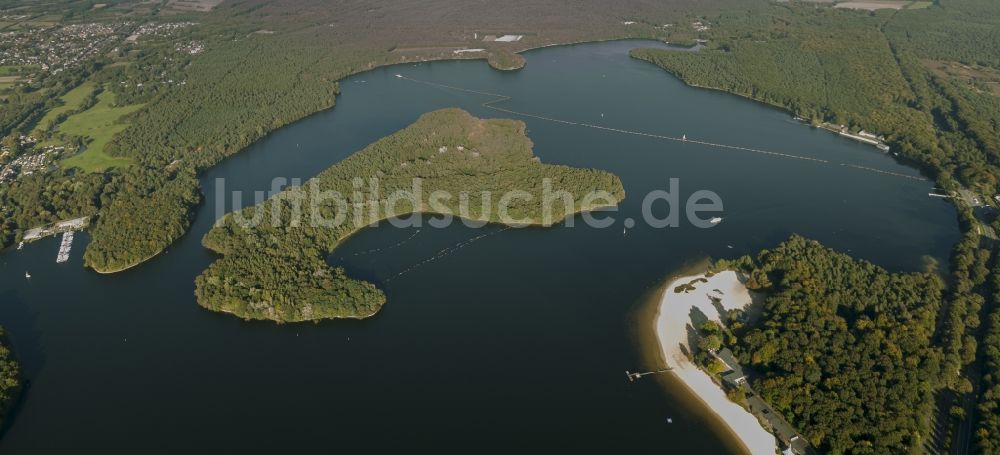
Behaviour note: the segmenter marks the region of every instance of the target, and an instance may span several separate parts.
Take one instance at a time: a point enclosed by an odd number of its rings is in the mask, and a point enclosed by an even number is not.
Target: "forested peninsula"
[[[525,66],[526,62],[525,58],[519,54],[506,50],[501,49],[489,52],[487,59],[488,63],[492,68],[503,71],[513,71],[521,69]]]
[[[940,352],[933,424],[944,435],[933,444],[939,450],[976,444],[986,452],[1000,446],[997,425],[998,355],[989,342],[996,342],[994,316],[1000,306],[999,283],[989,279],[991,270],[1000,269],[995,250],[1000,221],[992,201],[1000,186],[1000,86],[1000,20],[996,2],[988,0],[941,0],[922,9],[855,11],[792,3],[760,5],[701,19],[696,35],[707,47],[696,54],[648,49],[633,50],[632,56],[660,66],[689,85],[725,91],[783,108],[818,127],[884,135],[893,155],[919,167],[949,194],[975,194],[971,198],[953,197],[963,238],[953,248],[949,273],[941,299],[933,343]],[[837,439],[830,430],[838,426],[832,402],[789,399],[776,387],[771,398],[787,400],[782,413],[812,430],[803,428],[819,447],[865,449]],[[911,425],[898,422],[878,428],[891,438],[874,442],[862,432],[856,435],[865,444],[883,444],[881,453],[893,453],[895,447],[912,446],[915,440],[902,434],[925,423],[913,421]],[[769,327],[770,337],[799,337],[799,324]],[[897,316],[888,310],[871,313],[890,320]],[[791,387],[810,385],[797,379],[781,384]],[[823,297],[823,289],[816,290],[805,297]],[[812,394],[812,386],[799,390]]]
[[[774,249],[762,251],[757,257],[715,263],[715,269],[735,269],[747,276],[746,287],[764,296],[758,316],[736,317],[728,324],[732,331],[725,344],[736,354],[741,364],[753,372],[749,377],[751,387],[823,453],[909,453],[922,448],[934,421],[934,394],[948,383],[943,367],[945,354],[934,343],[938,336],[937,316],[942,306],[944,284],[935,271],[915,273],[891,273],[875,265],[823,247],[818,242],[795,236]]]
[[[551,181],[551,191],[572,194],[572,205],[558,200],[551,207],[551,222],[558,222],[575,213],[615,205],[626,195],[619,177],[605,171],[543,164],[534,155],[523,122],[503,119],[480,120],[459,109],[446,109],[424,114],[412,125],[378,141],[319,174],[301,187],[284,190],[258,206],[229,214],[202,239],[205,246],[223,255],[196,279],[196,298],[203,307],[245,318],[289,322],[339,318],[363,318],[375,314],[385,302],[385,294],[372,283],[347,277],[341,268],[331,268],[324,260],[344,239],[371,222],[418,212],[442,213],[490,222],[508,222],[498,212],[501,196],[515,190],[523,193],[510,201],[508,216],[519,224],[547,224],[542,202],[546,180]],[[309,219],[296,223],[296,203],[303,207],[300,212],[310,217],[311,207],[327,221],[343,214],[345,221],[331,226],[318,226]],[[389,204],[393,192],[412,191],[413,179],[420,179],[422,190],[418,206],[415,199]],[[369,182],[377,178],[379,194],[359,193],[358,181]],[[334,191],[345,196],[348,204],[340,205],[329,199],[318,200],[319,193]],[[358,207],[364,212],[364,224],[350,222]],[[439,190],[454,196],[444,201],[430,196]],[[239,220],[253,220],[255,215],[264,216],[264,221],[251,226]],[[460,207],[463,192],[471,203],[467,212]],[[492,205],[483,205],[480,201],[492,194]],[[587,199],[587,194],[603,196]]]

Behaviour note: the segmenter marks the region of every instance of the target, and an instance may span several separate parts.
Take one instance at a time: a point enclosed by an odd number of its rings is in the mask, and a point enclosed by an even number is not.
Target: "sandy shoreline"
[[[777,448],[775,436],[763,429],[754,416],[727,398],[723,390],[709,376],[690,361],[685,353],[688,349],[688,327],[691,323],[691,313],[695,308],[711,320],[720,321],[720,315],[706,294],[718,297],[723,308],[728,309],[742,308],[750,303],[750,294],[740,282],[735,272],[725,271],[708,278],[703,274],[680,277],[672,281],[664,288],[654,320],[654,329],[665,364],[672,368],[672,373],[717,416],[721,419],[752,455],[774,455]],[[673,288],[702,278],[708,281],[691,284],[697,289],[684,293],[675,293]]]

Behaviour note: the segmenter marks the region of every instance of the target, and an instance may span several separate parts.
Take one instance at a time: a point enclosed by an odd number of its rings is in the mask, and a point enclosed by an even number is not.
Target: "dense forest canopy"
[[[703,33],[710,47],[700,53],[681,53],[650,49],[634,50],[633,55],[661,66],[690,84],[721,89],[782,107],[815,122],[831,122],[886,135],[901,154],[923,165],[928,172],[946,180],[953,177],[965,185],[977,185],[989,194],[996,192],[1000,170],[1000,106],[994,93],[984,92],[978,83],[942,77],[926,68],[932,61],[943,60],[966,64],[996,65],[1000,58],[1000,6],[987,0],[954,0],[926,9],[871,13],[778,4],[749,14],[727,13],[712,18],[710,30]]]
[[[7,339],[5,330],[0,326],[0,424],[6,423],[7,414],[11,409],[20,395],[22,382],[19,364],[14,357]]]
[[[935,273],[894,274],[876,266],[836,252],[797,235],[775,248],[761,252],[756,259],[740,261],[749,278],[748,287],[766,293],[760,320],[737,330],[734,351],[756,374],[750,378],[752,387],[824,453],[904,453],[920,448],[932,419],[933,393],[939,382],[941,352],[933,346],[937,316],[942,300],[943,283]]]
[[[986,335],[983,339],[983,355],[984,359],[982,385],[982,389],[979,399],[977,412],[980,417],[976,430],[976,442],[979,453],[986,454],[1000,453],[1000,306],[994,306],[985,322],[986,328]],[[991,276],[992,285],[994,290],[993,302],[1000,301],[1000,267],[995,267]]]
[[[551,224],[574,213],[617,204],[625,195],[619,178],[607,172],[540,163],[533,154],[531,141],[525,136],[525,123],[509,120],[480,120],[459,109],[447,109],[424,114],[412,125],[374,143],[324,171],[301,187],[286,190],[260,205],[228,216],[205,236],[203,244],[224,256],[212,264],[197,280],[197,301],[204,307],[250,319],[264,319],[287,322],[333,318],[366,317],[376,313],[386,299],[381,291],[372,284],[345,276],[343,270],[330,268],[324,260],[344,238],[373,222],[416,212],[441,213],[490,222],[546,224],[544,203],[545,181],[551,181],[551,192],[566,192],[573,196],[572,206],[561,201],[551,205]],[[516,190],[525,195],[511,200],[507,220],[500,211],[503,195]],[[333,191],[345,198],[342,205],[332,198],[320,200],[321,194]],[[393,204],[393,193],[408,191],[410,196]],[[583,196],[603,192],[605,196],[590,202]],[[446,192],[451,198],[434,200],[434,192]],[[460,206],[463,192],[471,203],[465,210]],[[368,182],[377,181],[378,192],[374,195]],[[325,225],[321,220],[335,220],[342,215],[342,220]],[[492,199],[488,204],[481,203],[486,196]],[[365,191],[358,190],[359,177]],[[412,188],[419,180],[420,192]],[[364,217],[355,222],[359,213]]]

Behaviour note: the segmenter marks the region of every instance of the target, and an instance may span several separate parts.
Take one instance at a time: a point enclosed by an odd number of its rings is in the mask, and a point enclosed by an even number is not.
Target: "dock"
[[[64,263],[69,259],[73,241],[75,231],[65,231],[63,235],[56,261],[56,263]]]
[[[659,370],[643,372],[631,372],[627,370],[625,372],[627,379],[631,382],[637,381],[639,379],[644,376],[657,374],[666,372],[672,370],[672,368],[668,367]]]

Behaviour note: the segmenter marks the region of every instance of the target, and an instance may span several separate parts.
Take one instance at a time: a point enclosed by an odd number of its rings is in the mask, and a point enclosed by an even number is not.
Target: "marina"
[[[56,263],[63,263],[67,262],[70,256],[75,231],[65,231],[63,235],[57,256]]]

